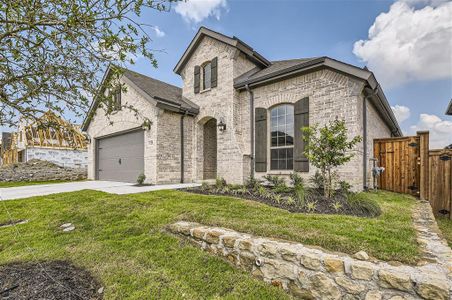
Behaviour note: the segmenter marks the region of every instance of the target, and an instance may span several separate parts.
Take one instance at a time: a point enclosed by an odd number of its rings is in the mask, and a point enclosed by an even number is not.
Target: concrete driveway
[[[147,186],[136,186],[131,183],[116,182],[108,181],[82,181],[78,182],[61,183],[37,185],[5,188],[0,188],[0,200],[10,200],[38,196],[67,192],[73,192],[87,189],[101,191],[114,194],[131,194],[152,191],[170,189],[178,189],[199,186],[200,184],[193,183]]]

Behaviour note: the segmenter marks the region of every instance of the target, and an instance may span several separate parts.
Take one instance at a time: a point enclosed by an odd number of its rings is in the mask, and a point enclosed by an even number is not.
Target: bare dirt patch
[[[69,262],[65,261],[51,261],[47,262],[22,262],[9,264],[0,266],[0,299],[4,300],[21,299],[59,299],[63,300],[98,299],[102,299],[102,294],[98,294],[98,289],[102,287],[94,277],[87,271],[75,266]]]

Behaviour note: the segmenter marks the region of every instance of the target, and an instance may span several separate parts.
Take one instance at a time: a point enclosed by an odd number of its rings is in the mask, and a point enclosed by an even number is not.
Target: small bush
[[[253,177],[251,177],[246,181],[245,186],[251,190],[256,191],[257,191],[262,184],[261,185],[261,181]]]
[[[272,186],[276,188],[279,187],[286,187],[285,179],[283,177],[268,175],[264,176],[264,177],[270,184]]]
[[[227,184],[224,178],[218,177],[216,179],[215,187],[218,189],[223,189]]]
[[[336,202],[332,203],[332,207],[335,211],[337,213],[341,210],[342,206],[342,204],[338,201],[334,201]]]
[[[305,199],[306,193],[304,185],[300,184],[295,187],[295,195],[299,205],[302,206],[305,204]]]
[[[348,182],[344,181],[339,181],[339,187],[341,192],[345,194],[347,194],[351,192],[351,186]]]
[[[311,213],[315,211],[317,207],[317,203],[314,201],[307,201],[305,207],[306,205],[306,211]]]
[[[295,204],[295,201],[293,197],[290,196],[286,198],[285,201],[287,205],[291,206]]]
[[[277,193],[290,193],[294,190],[293,189],[289,187],[284,185],[285,186],[278,186],[274,188],[274,192]]]
[[[282,196],[278,194],[273,194],[272,197],[274,202],[278,204],[282,203],[281,202]]]
[[[229,189],[229,190],[234,191],[240,190],[242,187],[242,185],[238,184],[230,184],[228,185]]]
[[[206,182],[202,182],[200,189],[203,191],[208,191],[210,188],[209,184]]]
[[[295,187],[299,185],[304,185],[304,182],[302,177],[297,173],[294,172],[290,174],[290,178],[291,184]]]
[[[314,175],[310,177],[309,182],[313,188],[319,190],[323,190],[324,188],[324,178],[322,174],[317,170]]]
[[[351,193],[347,195],[347,200],[349,204],[354,212],[355,215],[362,216],[375,217],[379,216],[382,212],[380,207],[376,201],[369,199],[365,197],[360,193]]]
[[[142,173],[138,175],[137,180],[137,184],[142,185],[144,182],[146,178],[145,174],[143,173]]]

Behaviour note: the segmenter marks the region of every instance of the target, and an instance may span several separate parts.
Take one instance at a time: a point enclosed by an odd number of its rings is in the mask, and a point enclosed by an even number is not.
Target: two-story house
[[[251,176],[261,177],[267,174],[286,175],[297,171],[305,177],[311,176],[315,171],[305,156],[301,127],[316,124],[322,125],[336,118],[345,120],[350,136],[360,135],[364,138],[351,161],[339,169],[340,178],[348,181],[357,189],[367,185],[370,180],[370,159],[372,155],[373,139],[401,135],[401,131],[385,96],[372,72],[326,57],[305,58],[279,61],[269,61],[241,40],[201,27],[173,70],[183,79],[183,87],[179,88],[126,69],[121,80],[127,87],[127,93],[119,94],[116,100],[131,105],[140,112],[138,118],[131,110],[123,109],[112,114],[109,120],[94,101],[82,128],[90,136],[88,177],[94,179],[134,182],[140,173],[144,173],[148,183],[194,182],[222,177],[231,183],[242,183]]]

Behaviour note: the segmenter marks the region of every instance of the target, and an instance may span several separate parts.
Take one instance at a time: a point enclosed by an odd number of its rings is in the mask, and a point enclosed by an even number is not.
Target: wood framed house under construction
[[[19,162],[26,162],[32,159],[37,159],[49,161],[64,167],[83,168],[87,168],[87,141],[85,137],[81,132],[78,126],[71,124],[50,111],[42,115],[38,120],[32,122],[22,121],[17,132],[7,133],[3,133],[2,138],[2,164],[6,165]]]

